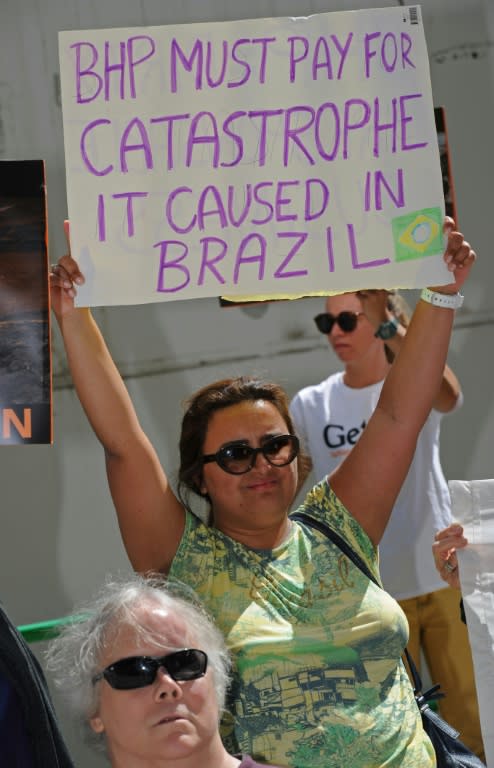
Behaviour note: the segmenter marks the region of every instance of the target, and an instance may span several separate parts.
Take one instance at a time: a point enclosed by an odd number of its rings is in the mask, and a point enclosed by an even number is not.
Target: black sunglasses
[[[108,666],[101,672],[95,675],[92,679],[93,684],[104,678],[112,688],[119,690],[130,690],[145,687],[152,684],[156,678],[159,668],[163,667],[174,681],[189,681],[203,677],[206,671],[208,658],[205,652],[195,649],[184,649],[159,657],[137,656],[121,659]]]
[[[347,332],[351,332],[355,330],[360,315],[364,314],[363,312],[343,311],[336,316],[329,313],[322,313],[317,315],[314,319],[315,324],[320,332],[326,335],[330,333],[336,321],[342,331]]]
[[[249,472],[254,466],[259,452],[273,466],[281,467],[289,464],[297,457],[299,450],[299,439],[294,435],[287,434],[273,437],[269,439],[259,448],[254,448],[244,442],[233,442],[223,446],[214,454],[209,454],[202,457],[203,463],[216,462],[226,473],[238,475]]]

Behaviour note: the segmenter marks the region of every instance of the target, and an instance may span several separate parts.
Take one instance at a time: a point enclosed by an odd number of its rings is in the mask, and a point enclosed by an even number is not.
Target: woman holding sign
[[[84,280],[71,256],[66,254],[52,271],[52,304],[60,326],[76,390],[94,430],[105,449],[108,479],[127,553],[136,571],[160,571],[193,586],[214,616],[234,657],[235,669],[222,733],[229,752],[248,752],[258,761],[299,768],[339,768],[343,761],[353,768],[388,767],[423,768],[435,766],[433,747],[425,734],[401,656],[408,639],[407,620],[394,599],[367,578],[340,548],[312,525],[290,519],[289,512],[305,467],[283,390],[276,384],[249,379],[229,379],[206,386],[190,398],[183,418],[180,448],[179,492],[175,495],[155,451],[140,426],[130,397],[88,308],[74,308],[75,287]],[[384,384],[379,403],[356,447],[331,475],[313,488],[301,508],[313,521],[330,525],[378,577],[377,547],[414,453],[416,440],[441,382],[459,292],[475,260],[475,253],[448,219],[445,257],[453,282],[433,289],[419,301],[399,355]],[[210,523],[205,525],[188,504],[193,494],[209,501]]]

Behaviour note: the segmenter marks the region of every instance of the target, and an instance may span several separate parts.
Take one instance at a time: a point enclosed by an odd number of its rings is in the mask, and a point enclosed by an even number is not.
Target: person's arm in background
[[[330,475],[330,483],[337,496],[358,521],[376,546],[380,542],[396,499],[412,461],[418,436],[431,409],[443,376],[454,319],[454,309],[436,306],[422,299],[417,304],[399,354],[386,377],[378,404],[359,440],[345,459]],[[475,254],[459,232],[453,232],[451,219],[446,221],[447,242],[444,258],[453,279],[450,284],[430,289],[437,294],[454,295],[458,293],[469,274],[475,259]]]
[[[453,588],[460,589],[460,583],[458,567],[458,561],[456,551],[466,546],[468,542],[463,533],[463,527],[457,523],[454,523],[435,534],[434,542],[432,546],[432,552],[436,568],[441,578]]]
[[[400,320],[399,313],[393,311],[390,305],[393,301],[392,294],[385,290],[367,290],[358,292],[362,307],[368,319],[377,331],[381,324],[392,322],[394,318]],[[432,406],[436,410],[442,413],[448,413],[461,403],[461,389],[460,384],[456,376],[449,366],[445,365],[440,385]],[[383,342],[391,351],[396,358],[400,351],[408,329],[403,323],[399,322],[395,335]]]
[[[132,401],[100,331],[89,309],[73,307],[76,287],[85,281],[70,253],[61,258],[51,273],[51,305],[60,328],[72,377],[80,402],[97,437],[104,449],[108,479],[126,551],[135,570],[143,572],[148,570],[166,572],[171,564],[184,529],[184,510],[173,492],[154,448],[140,426]]]
[[[464,547],[468,544],[468,540],[464,537],[462,526],[457,523],[454,523],[449,526],[436,533],[432,549],[435,565],[442,579],[451,587],[459,590],[461,588],[459,574],[459,566],[456,551]],[[459,606],[461,620],[466,624],[466,618],[463,601],[461,597]]]

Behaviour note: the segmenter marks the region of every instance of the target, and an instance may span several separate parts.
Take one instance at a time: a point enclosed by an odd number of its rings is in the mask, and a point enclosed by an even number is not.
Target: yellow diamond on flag
[[[436,221],[432,218],[421,213],[416,216],[412,222],[411,221],[398,239],[400,243],[409,249],[415,250],[421,253],[427,250],[432,241],[438,236],[440,229]]]

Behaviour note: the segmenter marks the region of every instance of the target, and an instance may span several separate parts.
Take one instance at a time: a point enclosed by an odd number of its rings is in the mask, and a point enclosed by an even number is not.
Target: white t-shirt
[[[380,568],[384,587],[397,599],[401,600],[425,594],[446,587],[435,569],[431,549],[434,533],[451,523],[451,507],[448,487],[440,463],[439,445],[441,412],[432,410],[418,438],[414,459],[396,502],[391,517],[380,545]],[[335,468],[358,440],[379,399],[383,381],[364,388],[351,388],[344,384],[342,372],[338,372],[317,385],[304,388],[297,393],[291,402],[290,409],[298,434],[312,460],[316,480],[320,480]]]

